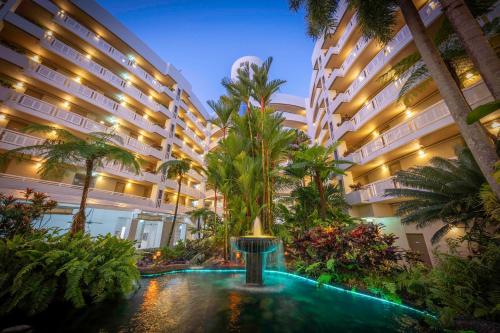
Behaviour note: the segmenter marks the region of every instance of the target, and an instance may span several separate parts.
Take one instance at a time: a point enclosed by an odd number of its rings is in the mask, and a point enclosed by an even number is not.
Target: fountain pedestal
[[[275,251],[278,240],[274,237],[266,236],[247,236],[245,237],[241,237],[236,240],[236,246],[238,250],[246,254],[246,283],[249,285],[263,285],[263,273],[265,266],[265,261],[267,253]]]

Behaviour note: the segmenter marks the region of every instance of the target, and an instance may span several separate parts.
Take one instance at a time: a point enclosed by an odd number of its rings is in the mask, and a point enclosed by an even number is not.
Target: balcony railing
[[[354,80],[346,91],[337,95],[333,102],[329,111],[329,115],[337,109],[341,103],[349,102],[382,68],[412,40],[412,36],[408,27],[405,25],[388,44],[385,48],[380,51],[360,73],[357,80]],[[425,25],[429,26],[441,13],[440,7],[435,3],[431,1],[420,10],[420,15]]]
[[[100,93],[62,74],[36,62],[30,62],[30,68],[27,72],[38,79],[50,84],[70,94],[78,97],[108,112],[118,116],[133,124],[140,126],[144,129],[149,131],[153,131],[166,137],[166,130],[157,125],[150,122],[139,115]]]
[[[101,37],[97,34],[91,31],[73,18],[69,16],[65,13],[60,11],[55,17],[55,21],[57,22],[81,38],[85,40],[109,56],[118,63],[137,75],[140,79],[159,92],[164,92],[175,100],[175,93],[173,89],[160,83],[150,74],[137,64],[133,58],[122,53],[108,43]],[[146,95],[132,85],[129,85],[120,83],[120,87],[127,89],[127,93],[132,95],[133,97],[150,106],[156,111],[162,112],[172,119],[174,115],[165,106],[150,100]],[[207,129],[198,121],[197,117],[193,115],[189,115],[194,123],[203,131]],[[187,111],[188,109],[183,101],[185,107]]]
[[[400,187],[393,177],[390,178],[381,180],[365,185],[362,189],[348,193],[346,195],[346,199],[349,205],[354,205],[371,203],[380,202],[386,200],[394,198],[390,196],[385,196],[385,189],[392,189]]]
[[[382,152],[390,151],[414,139],[453,123],[451,116],[445,103],[443,100],[429,107],[424,111],[417,114],[408,120],[388,130],[375,139],[364,145],[359,149],[353,153],[347,156],[347,159],[359,164],[364,164],[376,157],[381,155]],[[470,105],[475,105],[480,104],[489,99],[490,95],[483,83],[464,89],[464,95]]]
[[[158,81],[156,81],[152,75],[148,73],[129,58],[109,44],[103,38],[91,31],[71,17],[64,13],[60,12],[55,16],[55,21],[74,33],[75,34],[100,50],[109,56],[121,65],[126,67],[133,72],[142,80],[157,91],[162,92],[170,88],[161,85]]]
[[[112,85],[123,92],[132,97],[140,103],[149,108],[156,110],[158,109],[158,104],[151,99],[129,82],[123,79],[108,69],[102,66],[69,46],[51,35],[45,35],[45,37],[42,41],[42,45],[47,48],[88,71],[104,81]]]
[[[21,111],[26,111],[37,116],[51,121],[80,131],[84,133],[97,132],[113,132],[123,138],[123,146],[144,155],[150,155],[161,159],[161,151],[124,134],[118,133],[112,128],[99,123],[75,113],[59,108],[54,105],[28,95],[12,92],[8,102],[7,103],[17,109],[21,109]]]
[[[378,156],[382,150],[391,150],[403,145],[417,137],[417,138],[438,129],[453,123],[447,107],[443,100],[427,109],[418,114],[406,122],[402,123],[380,135],[380,136],[363,146],[355,152],[346,157],[352,161],[359,164],[364,164]],[[436,126],[431,126],[441,120],[444,120]]]

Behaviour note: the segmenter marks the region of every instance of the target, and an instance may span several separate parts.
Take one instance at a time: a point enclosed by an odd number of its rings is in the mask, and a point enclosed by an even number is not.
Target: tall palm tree
[[[179,202],[182,183],[182,181],[191,168],[191,161],[186,159],[177,159],[173,160],[169,160],[163,163],[158,167],[157,172],[158,173],[166,174],[168,178],[173,178],[177,180],[178,185],[174,215],[171,228],[168,237],[167,246],[170,246],[175,225],[177,218]]]
[[[479,169],[470,151],[465,148],[457,148],[457,160],[438,157],[431,158],[429,166],[417,166],[404,171],[400,171],[396,174],[395,181],[401,187],[393,189],[387,189],[384,193],[388,196],[394,196],[407,199],[398,206],[397,213],[402,217],[401,222],[405,224],[414,224],[418,227],[424,227],[443,220],[444,224],[432,237],[432,243],[438,242],[449,231],[455,226],[469,228],[471,224],[482,223],[487,217],[483,208],[480,194],[481,186],[487,181]]]
[[[211,120],[211,123],[218,127],[222,130],[223,134],[223,139],[226,139],[227,131],[231,123],[231,116],[237,112],[237,106],[234,100],[233,100],[224,96],[217,101],[210,100],[206,103],[209,105],[216,115],[216,117]]]
[[[349,164],[352,162],[341,160],[336,160],[334,157],[334,152],[337,148],[339,143],[336,143],[328,147],[316,144],[310,147],[303,147],[294,154],[294,160],[291,166],[292,169],[297,168],[305,168],[310,173],[319,193],[320,205],[320,217],[325,220],[327,216],[327,200],[324,188],[325,187],[324,182],[334,175],[343,175],[344,171],[338,166],[344,164]]]
[[[500,100],[500,60],[497,54],[491,45],[469,7],[467,2],[478,2],[483,4],[484,9],[488,10],[497,1],[486,1],[444,0],[440,0],[445,13],[454,30],[458,35],[468,55],[480,73],[486,85],[492,94],[495,100]]]
[[[263,193],[263,200],[265,207],[263,217],[263,225],[269,227],[271,223],[271,205],[272,199],[270,191],[269,160],[267,152],[268,148],[268,143],[263,134],[266,120],[267,121],[271,119],[265,116],[266,109],[272,97],[286,81],[277,79],[273,80],[269,80],[269,73],[273,59],[272,57],[268,57],[263,63],[262,65],[252,64],[251,68],[253,76],[250,82],[251,86],[251,95],[259,104],[261,113],[259,118],[260,126],[260,133],[257,133],[257,139],[261,144],[261,160],[264,180]]]
[[[419,13],[412,0],[375,0],[371,1],[359,0],[348,0],[350,6],[357,10],[358,20],[364,35],[370,38],[374,37],[384,44],[391,40],[399,8],[413,37],[416,46],[423,60],[427,66],[445,102],[467,145],[471,151],[493,192],[500,198],[500,186],[493,177],[494,167],[498,157],[492,142],[480,124],[476,123],[468,125],[466,121],[467,116],[471,109],[453,76],[441,57],[436,47],[428,35]],[[337,7],[338,1],[334,0],[320,1],[290,0],[292,9],[297,9],[304,5],[308,16],[309,26],[314,28],[309,30],[318,36],[328,30],[333,23],[333,16]],[[324,2],[329,2],[330,6],[324,6]]]
[[[41,144],[13,149],[3,154],[2,159],[4,162],[12,157],[22,158],[27,157],[31,158],[31,155],[36,155],[42,158],[41,167],[37,170],[41,175],[56,174],[62,174],[69,169],[84,162],[85,175],[80,204],[78,212],[74,215],[70,231],[73,236],[78,232],[84,232],[86,219],[85,211],[88,194],[91,183],[92,175],[96,168],[103,166],[104,161],[116,161],[120,163],[124,166],[130,168],[136,173],[140,173],[140,160],[132,153],[114,144],[116,143],[123,144],[123,138],[113,133],[106,133],[98,132],[90,133],[84,138],[78,137],[66,130],[44,125],[31,125],[23,129],[27,132],[37,132],[49,134],[49,138],[45,139]]]

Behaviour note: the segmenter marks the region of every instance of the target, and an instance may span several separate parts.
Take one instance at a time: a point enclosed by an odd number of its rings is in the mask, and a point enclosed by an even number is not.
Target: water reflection
[[[235,292],[230,292],[228,296],[229,304],[229,309],[230,313],[228,325],[228,330],[232,332],[237,331],[238,331],[239,327],[239,321],[241,310],[240,306],[242,300],[240,295]]]

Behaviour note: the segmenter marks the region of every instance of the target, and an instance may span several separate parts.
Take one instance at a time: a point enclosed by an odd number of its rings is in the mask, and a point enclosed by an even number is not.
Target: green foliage
[[[403,269],[397,262],[404,257],[402,251],[394,245],[396,238],[393,234],[383,234],[379,225],[371,224],[359,224],[354,226],[350,225],[337,224],[324,227],[319,226],[308,230],[302,235],[297,235],[292,244],[287,247],[291,259],[295,261],[295,269],[299,272],[318,279],[319,283],[339,283],[352,287],[368,289],[377,294],[392,300],[399,300],[393,279]]]
[[[82,199],[78,213],[74,215],[71,230],[71,234],[85,230],[85,211],[87,196],[90,186],[92,174],[97,167],[103,167],[105,161],[111,162],[116,161],[137,174],[140,173],[140,160],[132,153],[117,145],[123,145],[123,138],[113,132],[109,133],[97,132],[88,133],[83,139],[66,130],[50,126],[35,124],[25,128],[26,133],[37,132],[46,134],[47,138],[43,140],[41,144],[22,147],[10,150],[0,155],[0,165],[5,164],[13,158],[18,160],[31,159],[34,154],[42,159],[41,167],[36,171],[43,175],[63,175],[69,170],[83,165],[85,172],[85,179],[82,191]]]
[[[500,321],[500,285],[498,278],[500,271],[500,249],[497,244],[491,243],[481,255],[467,258],[452,254],[437,254],[438,261],[435,267],[431,269],[420,265],[414,266],[400,274],[396,280],[399,293],[405,298],[438,314],[440,320],[444,326],[450,326],[454,319],[458,317],[465,320],[480,319],[495,321]]]
[[[136,267],[135,250],[131,241],[121,240],[111,235],[101,236],[94,239],[86,234],[78,233],[73,236],[67,234],[61,235],[51,232],[37,232],[32,234],[16,235],[9,239],[0,239],[0,313],[20,312],[28,314],[35,314],[45,309],[51,304],[57,302],[66,302],[77,309],[91,303],[97,303],[105,300],[122,296],[134,290],[139,278],[139,273]]]
[[[180,262],[197,261],[193,263],[198,264],[211,257],[217,253],[217,245],[214,240],[207,238],[208,239],[187,240],[183,242],[179,242],[173,247],[165,247],[161,248],[161,260],[165,263],[173,263]]]
[[[466,120],[468,124],[472,124],[478,121],[482,118],[500,109],[500,101],[494,101],[482,105],[473,109],[467,116]]]
[[[407,170],[398,172],[395,179],[400,186],[399,188],[386,190],[386,195],[401,197],[407,199],[399,205],[397,212],[402,218],[402,224],[415,224],[419,227],[424,227],[441,220],[446,224],[433,235],[432,241],[437,242],[450,230],[454,227],[464,227],[468,230],[482,230],[487,225],[488,220],[483,208],[479,193],[481,186],[486,182],[469,149],[457,147],[456,152],[458,159],[454,160],[439,157],[435,157],[430,160],[430,165],[413,167]]]
[[[49,200],[46,194],[39,192],[35,192],[31,189],[27,189],[23,194],[23,198],[19,199],[12,196],[8,196],[3,193],[0,193],[0,238],[10,238],[17,234],[26,234],[34,232],[36,227],[37,228],[43,227],[43,216],[51,211],[57,204],[54,200]]]

